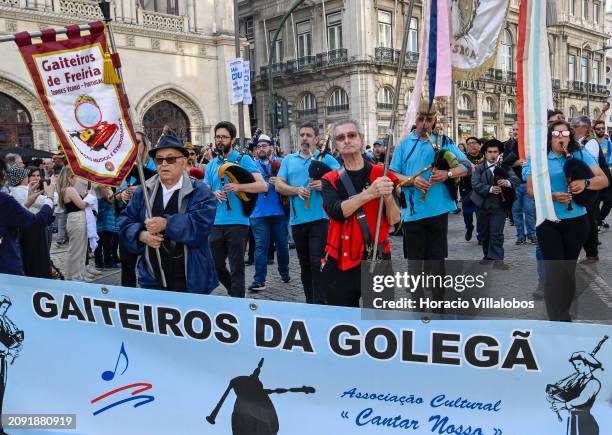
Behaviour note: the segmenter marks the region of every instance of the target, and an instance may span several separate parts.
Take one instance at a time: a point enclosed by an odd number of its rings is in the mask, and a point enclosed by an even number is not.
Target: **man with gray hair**
[[[5,161],[7,165],[8,169],[9,168],[14,165],[18,165],[23,168],[25,165],[20,155],[15,153],[7,153],[5,156]]]
[[[328,219],[323,208],[323,202],[321,194],[322,182],[309,176],[309,170],[313,160],[319,160],[333,170],[341,167],[336,159],[326,152],[319,152],[316,148],[319,141],[319,129],[314,123],[304,123],[299,127],[300,148],[297,152],[287,155],[283,160],[274,184],[276,192],[290,197],[291,213],[290,222],[301,269],[301,279],[307,303],[326,304],[326,298],[321,280],[321,258],[323,258],[328,228]]]

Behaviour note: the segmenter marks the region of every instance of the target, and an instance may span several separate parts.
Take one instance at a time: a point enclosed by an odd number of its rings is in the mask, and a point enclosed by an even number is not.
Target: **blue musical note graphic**
[[[117,359],[115,367],[113,371],[108,370],[103,372],[101,376],[104,381],[109,381],[113,380],[117,371],[118,365],[122,355],[124,356],[125,360],[125,367],[120,374],[121,376],[126,371],[129,365],[129,359],[127,354],[125,350],[124,343],[122,342],[121,348]]]

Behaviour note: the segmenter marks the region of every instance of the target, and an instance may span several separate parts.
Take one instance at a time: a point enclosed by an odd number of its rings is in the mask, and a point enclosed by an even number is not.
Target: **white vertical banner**
[[[229,65],[230,74],[232,83],[232,103],[237,104],[242,102],[244,98],[244,69],[243,64],[244,62],[242,58],[237,58],[230,60]]]
[[[251,86],[250,69],[250,61],[244,60],[243,63],[243,103],[248,105],[252,104],[252,96],[250,86]]]

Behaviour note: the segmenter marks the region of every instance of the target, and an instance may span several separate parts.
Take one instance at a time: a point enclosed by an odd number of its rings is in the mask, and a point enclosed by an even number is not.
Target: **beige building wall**
[[[213,141],[212,127],[221,120],[230,120],[237,125],[238,111],[236,105],[231,105],[229,95],[231,88],[227,73],[229,60],[234,57],[233,3],[225,0],[170,0],[179,9],[161,13],[142,8],[141,4],[153,4],[153,1],[115,0],[112,5],[116,41],[123,65],[122,70],[126,89],[132,108],[133,123],[138,131],[144,129],[145,114],[157,103],[165,101],[178,106],[188,119],[189,129],[182,132],[185,139],[199,146]],[[102,18],[96,2],[85,0],[0,0],[0,33],[10,33],[91,22]],[[31,117],[34,148],[53,151],[57,149],[57,142],[39,103],[25,67],[14,43],[0,43],[0,93],[8,95],[23,105]],[[247,134],[249,129],[247,108],[245,115]]]
[[[336,0],[313,0],[304,3],[287,22],[281,34],[283,41],[283,55],[274,66],[274,96],[293,103],[295,118],[284,130],[291,132],[304,120],[315,120],[323,129],[336,119],[349,117],[359,120],[364,129],[368,144],[385,134],[390,116],[390,102],[386,97],[393,92],[407,6],[407,2],[392,0],[355,0],[348,2]],[[605,76],[604,48],[608,37],[605,31],[605,5],[603,0],[574,0],[574,11],[570,14],[570,0],[548,0],[549,43],[555,105],[569,116],[585,112],[595,117],[608,97]],[[456,98],[459,129],[462,134],[481,136],[492,134],[505,141],[516,118],[516,49],[518,18],[518,0],[510,0],[509,14],[503,32],[507,32],[507,48],[513,61],[505,64],[501,55],[504,48],[500,43],[496,66],[479,80],[456,82]],[[239,3],[242,31],[249,42],[254,61],[252,74],[254,94],[256,98],[254,122],[260,127],[269,127],[267,67],[268,50],[266,39],[289,8],[289,3],[281,0],[243,0]],[[407,94],[413,85],[420,44],[421,1],[417,1],[412,15],[417,19],[417,44],[412,46],[400,92],[400,120],[404,113]],[[343,43],[340,51],[330,47],[329,16],[337,12],[341,14]],[[385,47],[384,36],[379,30],[379,10],[391,15],[391,47]],[[299,33],[305,29],[301,23],[308,23],[310,30],[310,56],[299,52]],[[347,93],[348,105],[336,105],[331,96],[337,88]],[[303,110],[303,97],[311,93],[317,107]],[[589,85],[581,78],[580,58],[586,58]],[[451,133],[452,118],[451,103],[447,102],[444,119]],[[569,71],[569,56],[574,56],[576,61],[573,79]],[[598,72],[593,62],[599,62]]]

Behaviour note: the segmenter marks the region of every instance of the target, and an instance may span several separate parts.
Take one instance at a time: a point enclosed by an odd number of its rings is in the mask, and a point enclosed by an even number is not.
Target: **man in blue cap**
[[[378,139],[373,143],[372,156],[372,162],[378,164],[384,164],[385,154],[385,144],[383,139]]]
[[[154,160],[158,174],[147,180],[145,184],[152,206],[152,217],[147,218],[142,185],[136,192],[126,208],[121,214],[119,221],[121,239],[127,249],[135,254],[141,255],[138,267],[139,283],[141,287],[156,289],[208,294],[218,285],[218,281],[208,240],[215,216],[216,205],[214,196],[204,183],[190,178],[185,170],[188,152],[174,135],[167,133],[149,153]],[[166,289],[162,285],[160,265],[154,252],[158,248],[161,255],[161,264],[167,283]]]

